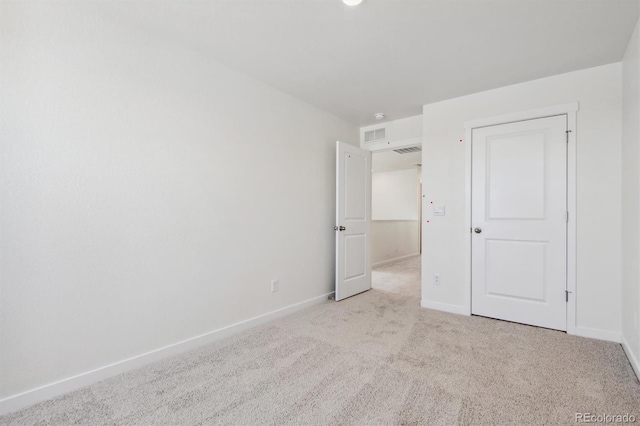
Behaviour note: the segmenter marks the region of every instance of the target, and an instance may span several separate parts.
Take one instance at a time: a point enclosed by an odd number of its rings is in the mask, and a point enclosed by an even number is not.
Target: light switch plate
[[[444,216],[445,214],[445,206],[443,205],[441,206],[434,206],[433,208],[433,212],[434,216]]]

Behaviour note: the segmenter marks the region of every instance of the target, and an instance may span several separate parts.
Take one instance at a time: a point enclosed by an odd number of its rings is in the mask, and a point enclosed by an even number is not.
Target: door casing
[[[472,156],[472,129],[477,128],[566,114],[568,133],[567,166],[567,207],[569,218],[567,225],[567,288],[569,292],[567,306],[567,334],[576,334],[576,236],[577,232],[576,197],[576,145],[577,137],[576,133],[577,113],[579,106],[578,102],[569,103],[469,121],[465,123],[466,144],[465,151],[465,224],[469,231],[465,240],[465,294],[464,312],[471,316],[471,287],[472,283],[471,264],[471,234],[472,220],[471,216]]]

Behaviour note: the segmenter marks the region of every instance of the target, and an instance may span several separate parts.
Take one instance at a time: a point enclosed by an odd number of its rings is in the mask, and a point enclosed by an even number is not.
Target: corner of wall
[[[636,373],[640,377],[640,252],[640,20],[639,20],[630,39],[621,64],[622,82],[622,143],[621,158],[622,164],[621,189],[622,193],[621,208],[621,226],[623,230],[621,240],[621,341],[627,355]]]

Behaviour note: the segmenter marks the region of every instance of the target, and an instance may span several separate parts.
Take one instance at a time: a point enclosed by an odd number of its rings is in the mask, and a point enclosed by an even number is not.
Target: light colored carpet
[[[477,317],[466,317],[419,308],[419,257],[377,268],[374,272],[374,290],[340,302],[328,302],[190,352],[114,378],[1,418],[0,424],[175,425],[224,424],[245,425],[322,424],[573,424],[576,411],[605,414],[630,413],[640,420],[640,386],[619,344],[569,336],[559,332]]]

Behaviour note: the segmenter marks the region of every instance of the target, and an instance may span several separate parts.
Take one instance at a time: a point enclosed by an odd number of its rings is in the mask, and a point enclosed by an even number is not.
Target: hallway
[[[409,258],[386,264],[373,268],[372,273],[372,287],[377,290],[392,293],[399,294],[417,299],[419,306],[421,281],[421,256],[415,256]]]

